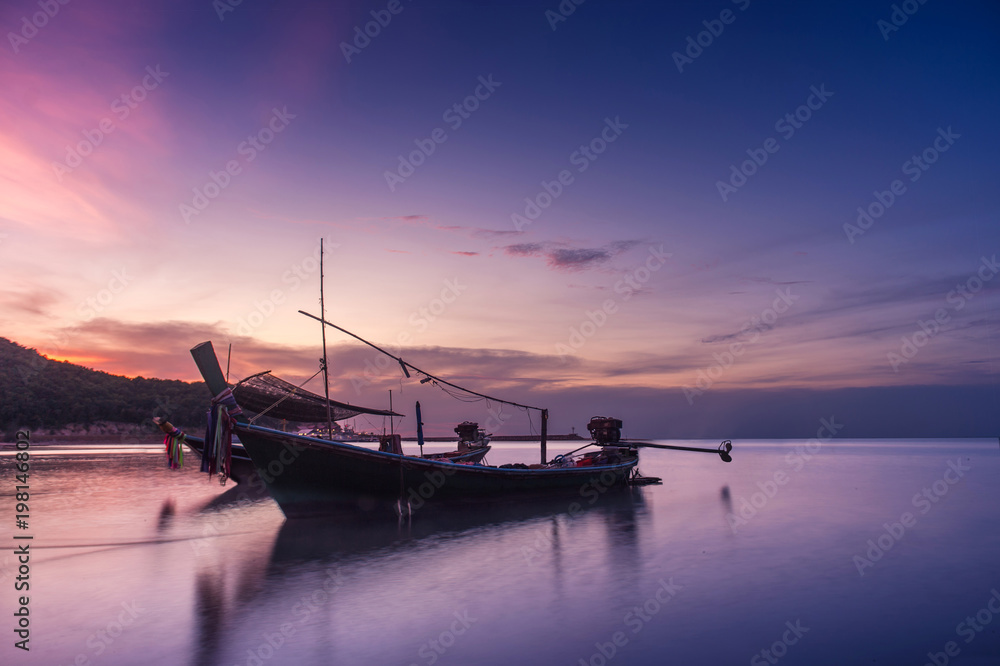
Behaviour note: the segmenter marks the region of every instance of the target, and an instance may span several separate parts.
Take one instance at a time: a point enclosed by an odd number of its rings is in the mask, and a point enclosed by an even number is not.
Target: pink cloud
[[[122,57],[115,50],[141,38],[149,28],[149,15],[106,6],[77,11],[66,5],[28,44],[21,45],[19,54],[0,54],[0,78],[5,82],[0,101],[0,167],[0,215],[17,224],[48,234],[104,242],[149,221],[139,201],[145,188],[153,187],[148,174],[168,154],[173,132],[165,110],[167,78],[151,78],[143,65]]]

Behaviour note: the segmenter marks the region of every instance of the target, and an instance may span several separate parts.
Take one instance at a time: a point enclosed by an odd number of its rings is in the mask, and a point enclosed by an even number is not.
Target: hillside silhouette
[[[209,400],[208,392],[203,382],[188,382],[139,377],[130,378],[90,369],[68,362],[48,359],[35,351],[0,336],[0,426],[9,438],[17,428],[57,428],[73,424],[88,425],[100,422],[113,422],[138,425],[145,423],[154,415],[165,416],[175,424],[187,426],[203,425]]]

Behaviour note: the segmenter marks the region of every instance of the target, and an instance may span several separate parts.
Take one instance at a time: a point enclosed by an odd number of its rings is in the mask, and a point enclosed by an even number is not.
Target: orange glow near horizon
[[[107,357],[93,356],[63,355],[46,353],[42,350],[38,350],[41,354],[50,360],[60,362],[65,362],[105,372],[111,372],[97,367],[98,365],[111,362],[113,360]]]

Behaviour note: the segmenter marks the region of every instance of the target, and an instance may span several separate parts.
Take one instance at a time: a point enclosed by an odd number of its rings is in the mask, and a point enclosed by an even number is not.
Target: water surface
[[[3,664],[427,664],[863,664],[923,664],[954,642],[950,664],[1000,664],[1000,449],[996,441],[845,441],[817,445],[804,442],[735,442],[734,462],[726,466],[714,455],[644,450],[641,472],[662,478],[664,484],[608,494],[571,516],[566,498],[444,512],[420,511],[410,521],[330,520],[286,521],[272,500],[198,475],[193,455],[183,471],[167,470],[156,447],[34,449],[31,482],[31,652],[12,649],[15,562],[9,548],[0,558],[5,643],[0,651]],[[489,455],[491,464],[535,460],[536,445],[500,442]],[[13,523],[12,457],[3,455],[5,523]],[[573,447],[557,442],[550,456]]]

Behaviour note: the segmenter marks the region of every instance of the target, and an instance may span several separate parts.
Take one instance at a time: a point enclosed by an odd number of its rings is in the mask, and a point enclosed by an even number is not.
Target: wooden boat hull
[[[584,498],[624,484],[637,463],[637,455],[625,455],[619,463],[600,466],[534,469],[510,469],[439,461],[372,450],[336,441],[317,441],[310,438],[252,425],[237,424],[236,432],[271,494],[288,517],[329,513],[348,507],[370,510],[383,510],[403,505],[414,511],[427,503],[488,501],[506,497],[562,494]]]

